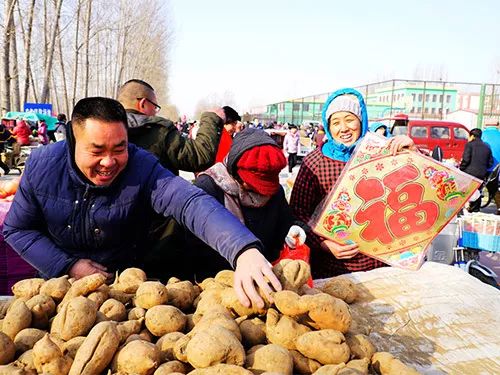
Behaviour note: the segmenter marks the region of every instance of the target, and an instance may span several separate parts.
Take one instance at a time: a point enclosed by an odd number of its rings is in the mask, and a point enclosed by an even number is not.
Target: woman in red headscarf
[[[263,246],[260,250],[267,259],[271,262],[277,259],[285,242],[290,246],[294,248],[296,237],[302,245],[305,241],[305,233],[301,227],[296,225],[279,180],[279,175],[282,169],[286,167],[287,161],[282,151],[271,137],[261,130],[255,129],[246,129],[236,134],[229,152],[224,161],[215,165],[199,175],[194,184],[215,198],[237,217],[262,242]],[[222,256],[192,236],[188,236],[188,246],[187,252],[193,252],[188,258],[196,257],[196,265],[192,263],[189,278],[194,278],[198,280],[215,275],[218,271],[233,268]]]

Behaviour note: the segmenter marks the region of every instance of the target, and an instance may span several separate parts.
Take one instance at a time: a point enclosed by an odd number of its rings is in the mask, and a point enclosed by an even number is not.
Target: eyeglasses
[[[157,113],[161,110],[161,106],[152,101],[146,97],[139,97],[141,98],[137,98],[135,99],[140,100],[144,99],[150,103],[151,104],[155,106],[155,112],[157,112]]]

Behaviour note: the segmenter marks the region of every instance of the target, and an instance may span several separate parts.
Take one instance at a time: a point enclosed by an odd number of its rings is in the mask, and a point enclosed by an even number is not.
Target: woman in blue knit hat
[[[346,88],[333,92],[327,100],[323,108],[322,118],[327,140],[322,147],[316,149],[305,157],[299,171],[292,191],[290,203],[294,216],[299,220],[305,223],[309,222],[317,206],[332,189],[359,141],[368,132],[368,119],[366,107],[363,97],[357,90]],[[321,237],[309,230],[307,234],[307,243],[311,249],[311,267],[313,278],[324,278],[357,271],[364,271],[383,266],[382,262],[360,253],[357,244],[341,245]],[[394,154],[404,148],[416,149],[414,142],[408,136],[397,136],[390,139],[390,151]]]

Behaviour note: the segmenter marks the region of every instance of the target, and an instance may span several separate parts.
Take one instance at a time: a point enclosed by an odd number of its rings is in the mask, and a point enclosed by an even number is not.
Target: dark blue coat
[[[140,264],[141,259],[148,246],[147,234],[153,210],[166,216],[172,216],[222,255],[232,264],[240,251],[254,245],[262,246],[256,237],[214,199],[196,187],[162,167],[156,158],[147,152],[132,145],[128,146],[129,158],[127,166],[109,187],[98,187],[89,183],[76,168],[66,140],[33,150],[29,158],[11,208],[5,220],[3,233],[7,242],[26,260],[40,271],[41,275],[48,278],[65,274],[78,259],[88,258],[107,266],[109,271]]]

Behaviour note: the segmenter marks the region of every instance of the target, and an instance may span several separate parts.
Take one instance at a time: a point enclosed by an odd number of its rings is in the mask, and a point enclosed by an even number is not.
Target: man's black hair
[[[57,116],[57,120],[61,122],[66,122],[67,119],[65,114],[63,113],[59,113]]]
[[[475,139],[481,139],[482,135],[482,130],[478,128],[475,128],[470,131],[470,135],[474,136]]]
[[[123,106],[117,101],[111,98],[97,97],[88,97],[78,101],[73,110],[71,118],[72,123],[78,126],[83,126],[86,119],[93,119],[100,120],[104,122],[122,122],[126,128],[127,126],[127,115]]]
[[[226,123],[228,124],[232,123],[236,121],[241,121],[241,117],[240,116],[232,107],[228,106],[221,107],[224,111],[226,118]]]
[[[146,82],[142,80],[136,79],[131,79],[127,81],[122,85],[122,87],[128,84],[134,82],[132,83],[137,83],[149,88],[150,89],[153,91],[155,91],[153,87],[149,84]]]

